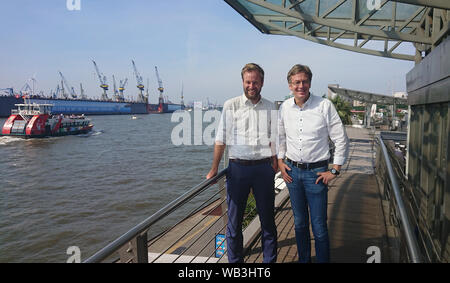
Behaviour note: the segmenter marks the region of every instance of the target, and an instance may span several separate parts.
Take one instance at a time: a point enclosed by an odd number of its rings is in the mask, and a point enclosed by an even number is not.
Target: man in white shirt
[[[328,183],[337,176],[348,155],[348,141],[344,127],[334,106],[329,100],[311,95],[309,91],[311,86],[312,73],[309,67],[297,64],[292,67],[287,76],[289,87],[294,97],[284,101],[279,110],[278,129],[278,165],[289,191],[294,217],[296,238],[299,258],[299,262],[311,262],[311,250],[309,226],[309,219],[311,215],[311,223],[314,236],[317,262],[329,262],[329,241],[327,225],[327,201]],[[328,171],[328,162],[330,158],[329,139],[335,144],[332,168]]]
[[[228,261],[229,263],[243,262],[243,240],[242,227],[243,217],[249,193],[251,188],[255,198],[258,214],[260,218],[261,226],[263,257],[263,262],[276,262],[277,254],[277,233],[274,218],[274,175],[277,170],[276,145],[276,136],[271,129],[276,129],[276,118],[272,121],[271,117],[276,109],[274,103],[262,98],[260,94],[264,80],[264,70],[256,64],[250,63],[245,65],[241,72],[244,94],[225,101],[215,141],[213,163],[210,171],[205,178],[209,179],[217,175],[219,164],[224,152],[225,146],[229,148],[229,165],[227,169],[227,190],[228,220],[226,236]]]

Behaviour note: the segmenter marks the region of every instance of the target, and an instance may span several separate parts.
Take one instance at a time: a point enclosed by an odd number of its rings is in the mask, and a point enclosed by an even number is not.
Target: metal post
[[[142,234],[137,236],[136,241],[136,250],[137,262],[140,263],[148,263],[148,255],[147,238],[147,234],[146,232]]]
[[[148,263],[148,259],[147,232],[137,235],[137,236],[120,248],[118,251],[121,263]]]
[[[221,223],[222,223],[222,227],[226,227],[226,226],[228,222],[228,214],[226,213],[228,208],[226,200],[227,196],[226,185],[226,178],[222,178],[218,183],[219,189],[221,192],[220,196],[222,201],[221,207],[221,211],[223,215]],[[229,163],[228,156],[228,147],[226,147],[224,153],[224,169],[225,171],[228,167]]]
[[[364,124],[365,128],[370,128],[371,124],[371,117],[372,105],[371,103],[367,103],[366,106],[365,119]]]

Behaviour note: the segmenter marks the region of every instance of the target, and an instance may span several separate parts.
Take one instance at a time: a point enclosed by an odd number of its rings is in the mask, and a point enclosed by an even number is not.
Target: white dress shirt
[[[311,95],[301,108],[296,104],[293,97],[283,102],[280,108],[278,119],[278,137],[277,141],[278,153],[278,158],[282,159],[286,157],[294,161],[304,163],[311,163],[326,160],[330,158],[329,138],[333,141],[335,148],[333,163],[337,165],[343,165],[348,157],[348,139],[344,127],[336,110],[330,100]]]
[[[254,104],[243,95],[227,100],[224,105],[215,140],[218,143],[227,145],[229,158],[235,158],[247,160],[258,160],[276,155],[277,112],[274,103],[261,97],[258,103]]]

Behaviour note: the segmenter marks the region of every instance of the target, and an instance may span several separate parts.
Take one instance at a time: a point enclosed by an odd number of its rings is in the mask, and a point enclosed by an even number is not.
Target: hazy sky
[[[37,81],[37,89],[48,93],[61,81],[57,71],[62,72],[70,83],[78,92],[80,81],[89,97],[98,97],[102,93],[91,59],[96,61],[100,69],[108,78],[111,96],[113,73],[117,80],[127,77],[129,82],[125,91],[126,96],[137,97],[136,81],[131,64],[133,58],[146,84],[149,77],[150,103],[156,103],[158,94],[154,67],[157,66],[165,88],[165,94],[174,102],[179,102],[183,81],[185,102],[199,100],[222,103],[227,99],[242,94],[240,70],[248,62],[258,63],[265,69],[266,77],[262,95],[271,100],[280,100],[289,94],[286,78],[287,71],[296,63],[308,64],[313,71],[312,92],[316,95],[327,93],[327,85],[337,83],[343,87],[389,95],[393,91],[405,91],[405,74],[414,67],[414,62],[384,58],[356,53],[316,44],[296,37],[268,35],[262,34],[226,3],[220,0],[174,0],[170,1],[152,0],[81,0],[81,11],[68,11],[65,0],[1,0],[0,5],[1,16],[0,21],[0,88],[13,87],[18,91],[34,75]]]

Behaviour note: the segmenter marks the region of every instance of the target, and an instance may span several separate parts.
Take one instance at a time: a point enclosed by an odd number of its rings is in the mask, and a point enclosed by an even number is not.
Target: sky
[[[414,67],[414,62],[379,57],[352,52],[318,44],[295,37],[263,34],[222,0],[174,0],[170,1],[150,0],[80,0],[81,10],[68,10],[65,0],[2,0],[0,4],[0,27],[0,88],[12,87],[18,92],[33,76],[36,80],[36,90],[42,90],[47,95],[60,81],[58,70],[62,72],[69,83],[78,91],[81,82],[88,97],[100,97],[102,90],[91,59],[95,60],[103,74],[107,76],[110,87],[108,94],[112,95],[112,74],[116,77],[117,84],[120,79],[129,78],[124,96],[136,99],[138,91],[131,60],[135,61],[145,85],[149,82],[150,103],[156,103],[159,94],[155,70],[156,65],[165,89],[164,93],[173,102],[180,103],[182,84],[185,102],[200,101],[221,104],[227,99],[243,94],[240,70],[246,63],[255,62],[265,69],[265,81],[261,95],[271,100],[282,100],[289,92],[286,75],[292,66],[299,63],[308,65],[313,73],[311,92],[320,96],[327,93],[327,84],[337,84],[346,88],[388,95],[398,91],[406,91],[405,75]],[[409,54],[414,55],[412,45]]]

